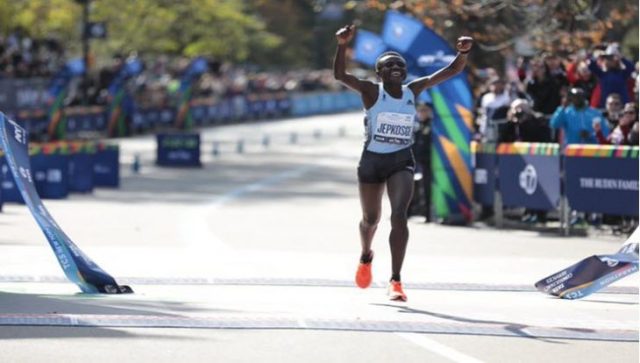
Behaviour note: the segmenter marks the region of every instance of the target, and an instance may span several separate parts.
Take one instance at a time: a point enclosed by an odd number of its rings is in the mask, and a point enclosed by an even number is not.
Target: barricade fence
[[[45,108],[28,108],[6,113],[9,117],[27,130],[32,140],[44,140],[54,133],[62,139],[88,139],[163,131],[234,123],[252,120],[260,120],[341,112],[362,108],[361,99],[357,93],[349,91],[327,91],[306,93],[280,93],[257,95],[246,95],[221,98],[201,98],[190,100],[187,110],[178,110],[178,106],[146,108],[134,107],[128,110],[120,109],[116,111],[106,106],[78,106],[62,108],[57,116],[57,120],[54,125],[50,111]],[[115,124],[124,116],[125,126],[121,131]],[[56,131],[50,130],[54,126]]]
[[[566,216],[561,209],[565,207],[574,211],[632,217],[638,217],[638,171],[638,158],[639,148],[635,146],[589,145],[569,145],[563,151],[558,144],[548,143],[526,143],[522,142],[494,144],[483,144],[472,142],[473,167],[474,201],[483,206],[525,208],[538,211],[557,211]],[[562,220],[564,227],[567,220]]]
[[[94,187],[118,188],[120,183],[119,166],[119,146],[97,141],[62,141],[49,143],[29,143],[29,161],[35,187],[39,196],[44,199],[59,199],[66,198],[70,192],[88,193],[93,191]],[[25,203],[16,184],[3,151],[0,148],[0,206],[4,202]]]

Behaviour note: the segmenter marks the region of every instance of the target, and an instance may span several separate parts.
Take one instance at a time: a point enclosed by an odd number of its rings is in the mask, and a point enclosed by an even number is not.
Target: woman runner
[[[338,44],[334,62],[334,77],[350,88],[360,93],[365,110],[365,130],[366,138],[363,152],[357,169],[362,216],[359,226],[362,251],[355,278],[356,285],[361,288],[368,288],[372,282],[371,265],[374,255],[371,244],[380,219],[382,196],[386,187],[391,206],[391,232],[389,238],[392,260],[392,272],[389,285],[389,296],[392,301],[406,301],[407,297],[402,288],[400,275],[408,241],[407,210],[413,191],[414,158],[411,149],[415,116],[416,97],[426,89],[453,77],[462,71],[466,65],[467,55],[471,49],[473,41],[472,37],[461,37],[457,40],[456,47],[458,54],[448,66],[428,76],[418,78],[405,85],[403,83],[407,76],[406,60],[397,52],[386,52],[379,56],[376,62],[375,71],[382,83],[376,83],[358,78],[346,72],[346,63],[345,54],[347,45],[352,39],[355,33],[355,25],[349,25],[337,30],[336,35]]]

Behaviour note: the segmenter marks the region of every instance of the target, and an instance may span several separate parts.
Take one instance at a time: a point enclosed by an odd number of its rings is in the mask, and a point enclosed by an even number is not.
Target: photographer
[[[507,114],[507,122],[501,129],[499,137],[499,142],[514,142],[518,141],[527,142],[550,142],[550,129],[545,119],[534,114],[527,99],[516,99],[511,103],[510,108]]]
[[[507,114],[507,122],[501,130],[499,137],[499,142],[539,142],[541,143],[550,141],[550,129],[546,121],[543,117],[536,116],[531,109],[529,102],[525,99],[516,99],[511,104]],[[538,223],[536,222],[546,223],[547,215],[546,211],[540,210],[526,209],[521,220],[527,223]]]
[[[550,121],[551,128],[564,130],[564,137],[562,141],[563,145],[574,144],[597,144],[598,142],[595,134],[594,123],[599,125],[604,138],[608,137],[609,129],[607,122],[604,122],[604,118],[601,112],[589,106],[586,101],[585,95],[583,90],[579,88],[571,88],[567,96],[567,100],[563,100],[563,105],[557,108]]]

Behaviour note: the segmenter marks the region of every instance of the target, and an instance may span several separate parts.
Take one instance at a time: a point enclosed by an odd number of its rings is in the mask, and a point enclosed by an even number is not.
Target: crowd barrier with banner
[[[560,165],[559,148],[558,144],[534,143],[506,143],[499,145],[497,150],[498,160],[499,190],[501,194],[503,206],[512,207],[523,207],[538,210],[551,210],[559,207],[561,186],[560,175]]]
[[[630,216],[638,216],[639,205],[638,200],[638,147],[598,145],[570,145],[565,150],[566,193],[570,207],[578,211]]]
[[[35,188],[40,198],[47,199],[59,199],[66,198],[70,192],[80,192],[85,193],[93,191],[95,186],[106,187],[119,187],[119,148],[115,145],[92,141],[83,141],[67,142],[61,141],[49,143],[29,143],[28,151]],[[0,150],[0,188],[3,202],[25,203],[12,175],[4,153]]]
[[[323,91],[304,93],[283,93],[255,94],[234,96],[220,99],[212,98],[197,98],[190,100],[188,107],[182,106],[183,122],[176,124],[176,120],[179,115],[176,107],[149,108],[131,107],[127,113],[126,121],[118,115],[117,129],[133,134],[174,129],[179,125],[187,130],[191,128],[239,122],[246,120],[260,120],[287,117],[298,117],[319,114],[341,112],[362,108],[361,98],[356,92],[348,91]],[[110,122],[113,117],[113,111],[103,106],[73,106],[59,109],[58,135],[64,135],[67,139],[115,136],[114,132],[109,132]],[[43,110],[39,109],[17,110],[13,115],[17,123],[37,138],[46,134],[49,127],[49,115]],[[120,131],[117,136],[125,136]]]
[[[496,167],[497,165],[496,144],[482,144],[473,142],[471,147],[473,157],[474,173],[473,181],[474,183],[473,193],[474,193],[474,201],[484,206],[492,206],[494,203],[494,196],[496,189]]]
[[[43,232],[51,247],[60,265],[68,279],[73,282],[85,293],[132,293],[131,287],[118,285],[114,278],[103,270],[74,244],[55,221],[42,202],[36,190],[37,184],[34,176],[37,171],[30,162],[28,150],[28,135],[26,131],[14,122],[5,118],[4,114],[0,113],[0,147],[4,152],[4,158],[14,178],[15,183],[36,222]]]
[[[570,145],[562,153],[558,144],[516,142],[496,145],[472,143],[472,150],[474,154],[474,200],[479,204],[486,206],[493,205],[493,197],[495,190],[499,191],[503,205],[509,207],[520,207],[537,210],[553,210],[559,207],[563,196],[566,196],[569,206],[573,210],[623,216],[638,216],[639,182],[638,147],[601,145]],[[564,175],[564,185],[561,176]]]

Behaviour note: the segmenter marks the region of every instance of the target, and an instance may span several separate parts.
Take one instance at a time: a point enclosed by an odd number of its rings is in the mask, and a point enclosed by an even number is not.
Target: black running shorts
[[[389,177],[398,172],[405,170],[413,174],[415,169],[415,161],[411,148],[406,148],[396,152],[385,154],[370,152],[365,149],[362,154],[357,170],[358,180],[361,183],[373,183],[377,184],[386,182]]]

